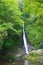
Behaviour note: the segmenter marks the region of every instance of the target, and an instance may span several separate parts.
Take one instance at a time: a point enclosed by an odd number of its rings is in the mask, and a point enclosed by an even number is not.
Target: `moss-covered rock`
[[[40,52],[43,52],[43,51],[39,50],[41,51],[38,50],[36,51],[31,51],[30,54],[25,58],[29,61],[34,62],[43,62],[43,54]]]
[[[29,56],[26,57],[27,60],[34,62],[39,62],[40,57],[37,53],[31,52]]]

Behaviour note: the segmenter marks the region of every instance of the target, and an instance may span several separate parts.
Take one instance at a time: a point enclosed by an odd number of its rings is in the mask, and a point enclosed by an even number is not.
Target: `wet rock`
[[[14,62],[13,62],[13,65],[16,63]]]
[[[40,45],[40,48],[43,49],[43,41]]]

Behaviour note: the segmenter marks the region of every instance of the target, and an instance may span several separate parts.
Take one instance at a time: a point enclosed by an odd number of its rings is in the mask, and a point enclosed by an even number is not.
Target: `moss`
[[[40,56],[40,55],[34,52],[30,52],[30,55],[27,56],[26,59],[33,62],[39,62]]]

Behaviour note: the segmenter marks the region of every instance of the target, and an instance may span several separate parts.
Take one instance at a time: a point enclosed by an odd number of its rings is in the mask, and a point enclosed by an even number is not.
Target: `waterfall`
[[[26,53],[27,54],[29,54],[28,49],[28,47],[26,37],[24,29],[24,23],[23,25],[23,40]]]

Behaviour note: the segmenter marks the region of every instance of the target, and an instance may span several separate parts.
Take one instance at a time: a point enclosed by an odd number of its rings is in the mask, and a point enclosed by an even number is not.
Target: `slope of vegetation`
[[[36,48],[40,48],[40,43],[42,42],[43,44],[43,1],[41,0],[23,0],[23,12],[22,16],[24,17],[22,17],[25,22],[25,32],[26,30],[27,37],[31,45],[35,46]]]
[[[23,22],[21,18],[21,13],[18,7],[18,1],[16,0],[0,0],[0,54],[3,54],[7,52],[5,51],[10,51],[14,50],[20,45],[22,33],[22,26]]]

